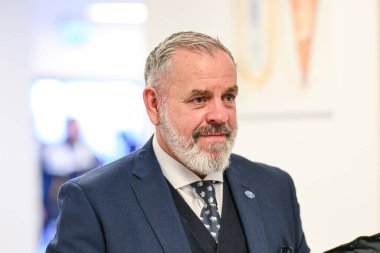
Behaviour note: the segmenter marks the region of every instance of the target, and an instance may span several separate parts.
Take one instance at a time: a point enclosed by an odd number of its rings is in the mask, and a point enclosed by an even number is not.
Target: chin
[[[204,155],[209,157],[213,159],[221,159],[224,154],[225,156],[224,152],[209,150],[203,150],[202,152]]]

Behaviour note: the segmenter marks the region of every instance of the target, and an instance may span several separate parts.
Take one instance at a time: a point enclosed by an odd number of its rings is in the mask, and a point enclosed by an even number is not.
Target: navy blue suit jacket
[[[51,241],[47,249],[47,253],[156,253],[192,253],[190,248],[170,191],[153,151],[151,139],[143,148],[112,163],[92,171],[80,177],[69,181],[62,186],[59,195],[58,202],[60,210],[55,238]],[[294,185],[290,177],[286,172],[263,164],[255,163],[236,155],[231,155],[231,163],[226,173],[235,202],[241,219],[249,250],[253,253],[278,253],[283,246],[291,247],[295,251],[282,251],[304,253],[309,252],[302,229],[299,210]],[[254,195],[247,196],[246,191],[251,191]]]

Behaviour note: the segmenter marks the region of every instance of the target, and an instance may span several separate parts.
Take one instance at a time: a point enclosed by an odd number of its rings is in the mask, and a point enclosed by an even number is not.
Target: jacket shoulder
[[[114,161],[110,163],[94,169],[78,177],[69,181],[85,188],[93,186],[106,186],[110,184],[113,184],[119,181],[120,179],[127,180],[129,179],[132,173],[134,166],[136,153],[131,153]]]
[[[252,161],[246,158],[236,154],[232,154],[231,157],[231,165],[242,171],[244,173],[255,175],[255,177],[265,178],[269,177],[269,178],[273,177],[274,178],[280,178],[285,179],[283,178],[291,179],[289,174],[285,171],[277,167],[269,165],[262,163]]]

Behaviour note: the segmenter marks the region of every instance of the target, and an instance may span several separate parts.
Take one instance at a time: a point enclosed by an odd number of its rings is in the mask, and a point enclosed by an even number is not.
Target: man
[[[235,100],[238,92],[235,62],[231,54],[218,40],[203,34],[191,32],[181,32],[171,36],[157,46],[148,57],[145,70],[146,87],[143,96],[148,115],[155,128],[155,134],[143,148],[119,160],[66,183],[61,189],[59,199],[60,212],[56,236],[47,249],[48,253],[72,253],[169,252],[173,253],[208,252],[251,252],[255,253],[284,252],[309,252],[302,230],[298,204],[293,183],[288,174],[276,168],[252,162],[231,152],[237,129]]]

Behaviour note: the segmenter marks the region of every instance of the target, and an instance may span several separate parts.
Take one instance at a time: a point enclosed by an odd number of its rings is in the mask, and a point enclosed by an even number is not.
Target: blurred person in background
[[[238,93],[236,64],[229,50],[218,40],[204,34],[193,32],[180,32],[168,37],[153,50],[148,57],[145,69],[145,79],[147,86],[144,90],[143,97],[147,113],[155,129],[155,134],[142,148],[112,163],[65,183],[61,188],[59,196],[60,213],[57,224],[57,232],[47,249],[46,253],[78,253],[163,252],[172,253],[217,252],[262,253],[266,252],[309,253],[302,228],[299,207],[293,182],[287,173],[277,168],[248,160],[231,152],[237,131],[236,107],[235,100]]]
[[[44,224],[45,237],[51,238],[55,231],[55,222],[58,216],[58,210],[57,201],[58,191],[61,185],[68,180],[76,177],[100,165],[100,162],[94,154],[80,139],[80,129],[78,121],[75,119],[68,119],[66,122],[66,128],[67,136],[64,142],[58,145],[53,145],[44,147],[41,152],[41,167],[43,175]]]

